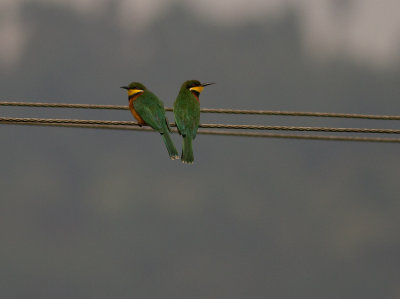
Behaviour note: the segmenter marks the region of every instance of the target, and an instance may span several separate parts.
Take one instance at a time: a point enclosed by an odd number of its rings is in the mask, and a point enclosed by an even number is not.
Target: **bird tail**
[[[190,136],[187,136],[183,137],[182,155],[181,158],[182,162],[185,163],[191,164],[194,162],[194,158],[192,144],[192,139]]]
[[[170,157],[173,160],[179,159],[179,155],[175,146],[167,129],[160,135],[162,135],[164,142]]]

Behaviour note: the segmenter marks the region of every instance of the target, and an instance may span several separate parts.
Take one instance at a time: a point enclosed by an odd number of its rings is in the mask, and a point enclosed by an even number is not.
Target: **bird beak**
[[[208,82],[207,83],[203,83],[202,86],[204,87],[215,84],[216,83],[212,83]]]
[[[129,88],[127,86],[124,86],[120,87],[120,88],[128,90]]]

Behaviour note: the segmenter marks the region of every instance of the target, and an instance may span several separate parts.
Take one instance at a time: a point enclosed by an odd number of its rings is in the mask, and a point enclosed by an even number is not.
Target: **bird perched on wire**
[[[182,162],[191,164],[194,160],[192,145],[192,140],[195,139],[200,120],[200,106],[199,97],[205,86],[211,85],[215,83],[201,83],[196,80],[190,80],[184,82],[182,85],[174,104],[174,117],[179,132],[183,137],[182,153],[181,158]]]
[[[132,114],[140,126],[144,125],[148,125],[161,134],[170,157],[173,160],[180,158],[169,133],[170,129],[168,121],[165,114],[165,110],[163,102],[154,94],[150,91],[142,84],[138,82],[132,82],[127,86],[120,87],[127,90],[129,103],[129,108]]]

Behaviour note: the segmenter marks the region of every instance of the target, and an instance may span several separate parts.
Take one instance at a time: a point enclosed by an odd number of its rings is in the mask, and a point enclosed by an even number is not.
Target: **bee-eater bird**
[[[165,110],[163,102],[154,94],[146,88],[143,84],[137,82],[133,82],[126,86],[120,87],[127,90],[129,103],[129,108],[132,114],[140,126],[144,125],[148,125],[161,134],[170,157],[172,160],[179,159],[178,153],[169,134],[170,129],[168,121],[165,114]]]
[[[215,83],[203,83],[203,84],[196,80],[190,80],[183,83],[174,104],[174,117],[179,132],[183,137],[182,153],[181,158],[182,162],[191,164],[194,160],[192,145],[192,140],[195,139],[200,120],[200,106],[199,97],[204,87]]]

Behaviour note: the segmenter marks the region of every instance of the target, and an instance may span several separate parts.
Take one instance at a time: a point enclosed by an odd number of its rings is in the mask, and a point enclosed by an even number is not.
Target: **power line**
[[[315,127],[293,126],[277,126],[255,125],[243,125],[221,124],[200,124],[200,128],[233,129],[268,130],[294,131],[322,132],[350,133],[363,133],[386,134],[400,134],[400,129],[381,129],[359,128],[342,128],[320,127]]]
[[[241,132],[223,131],[219,129],[260,130],[270,130],[293,131],[316,132],[357,133],[392,134],[400,134],[400,129],[351,128],[314,127],[296,126],[281,126],[222,124],[200,124],[199,134],[234,136],[259,137],[301,139],[320,140],[351,141],[385,142],[400,143],[400,138],[363,137],[357,136],[340,136],[292,134],[258,133],[241,131]],[[22,118],[0,117],[0,124],[43,126],[68,127],[127,130],[146,131],[155,131],[148,127],[139,127],[138,122],[128,121],[98,120],[70,119],[30,118]],[[400,116],[388,115],[374,115],[352,114],[310,112],[268,111],[270,110],[244,110],[222,109],[212,109],[204,108],[200,110],[205,113],[220,113],[239,114],[301,116],[328,117],[353,118],[373,119],[396,120],[400,120]],[[108,105],[80,104],[50,103],[28,102],[6,102],[2,101],[0,106],[33,107],[62,108],[87,109],[101,109],[128,110],[128,106]],[[166,108],[167,111],[172,111],[172,108]],[[217,130],[204,130],[207,128]],[[176,127],[174,123],[170,127]],[[177,132],[176,128],[171,131]]]
[[[400,120],[400,115],[379,115],[359,114],[337,113],[313,112],[280,111],[266,110],[246,110],[224,109],[203,108],[199,110],[204,113],[212,113],[235,114],[262,115],[289,116],[321,117],[340,118],[372,119],[379,120]],[[34,107],[61,108],[88,109],[98,109],[121,110],[128,110],[128,106],[116,105],[107,105],[85,104],[48,103],[24,102],[8,102],[4,101],[0,102],[0,106]],[[173,111],[173,108],[167,107],[165,111]]]
[[[359,128],[342,128],[320,127],[310,127],[288,126],[276,126],[254,125],[244,125],[222,124],[199,124],[200,128],[226,129],[259,130],[272,130],[295,131],[320,132],[352,133],[363,133],[386,134],[400,134],[400,129],[381,129]],[[0,117],[0,123],[6,124],[7,123],[55,123],[76,124],[99,125],[129,126],[139,126],[137,122],[131,121],[122,121],[100,120],[65,119],[34,118],[24,118],[4,117]],[[176,124],[172,123],[171,122],[170,127],[176,127]]]
[[[59,127],[89,128],[96,129],[132,130],[150,132],[155,130],[148,127],[140,127],[136,124],[128,125],[124,122],[116,121],[99,121],[99,122],[87,120],[74,120],[78,122],[62,122],[61,118],[57,121],[46,121],[46,119],[20,118],[1,118],[0,123],[12,125],[48,126]],[[200,129],[197,134],[232,136],[252,137],[273,138],[295,139],[314,140],[339,141],[377,142],[388,143],[400,143],[400,138],[389,138],[369,137],[347,136],[335,136],[313,135],[303,135],[283,134],[265,133],[243,132],[237,132],[217,130],[208,130]],[[177,128],[173,128],[172,131],[177,132]],[[73,120],[63,120],[66,121],[75,121]]]
[[[84,109],[95,109],[118,110],[127,110],[129,109],[127,105],[108,105],[86,104],[78,104],[56,103],[51,103],[29,102],[7,102],[3,101],[2,103],[0,100],[0,106],[5,106],[26,107],[49,108],[61,108]]]
[[[400,143],[400,138],[386,138],[368,137],[346,136],[335,136],[313,135],[301,135],[285,134],[263,133],[242,132],[220,131],[212,131],[200,130],[198,131],[200,134],[215,135],[231,136],[254,137],[274,138],[289,139],[298,139],[309,140],[332,141],[344,141],[367,142],[395,143]]]
[[[204,113],[216,113],[237,114],[260,115],[288,116],[318,117],[341,118],[369,119],[382,120],[400,120],[400,116],[394,115],[378,115],[356,114],[336,113],[314,112],[302,112],[284,111],[262,110],[245,110],[223,109],[212,109],[204,108],[199,110]]]

